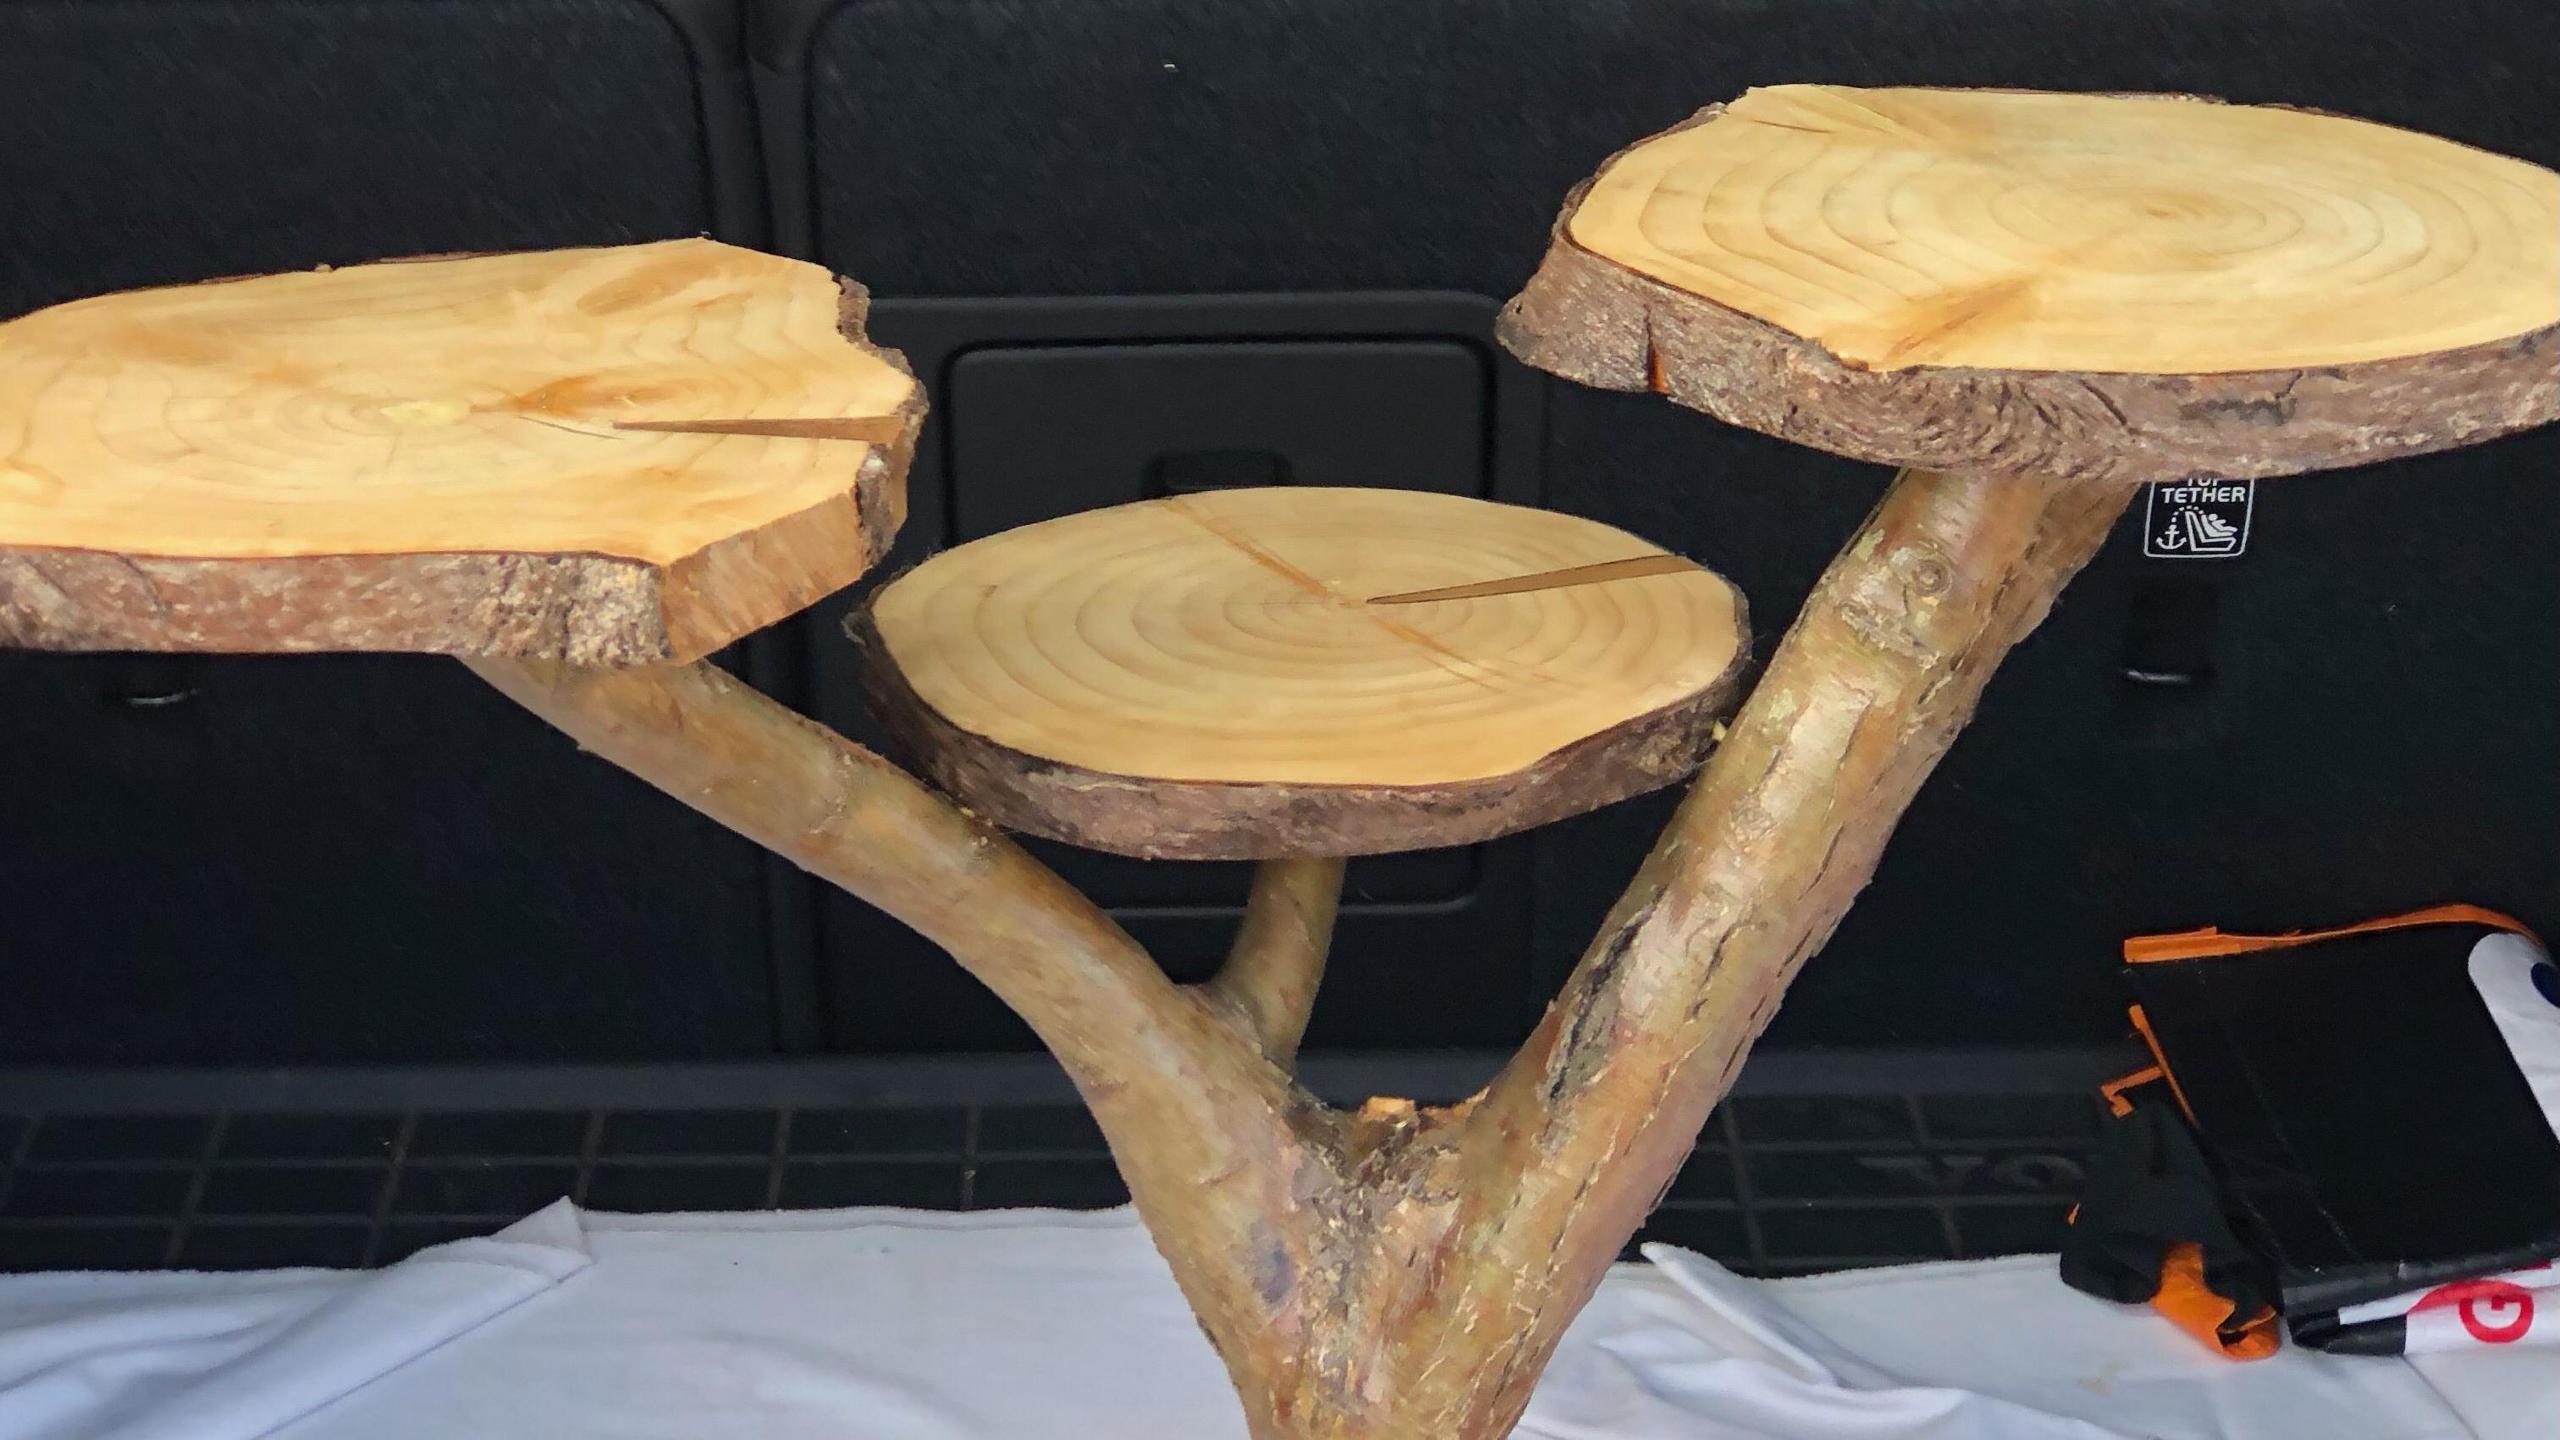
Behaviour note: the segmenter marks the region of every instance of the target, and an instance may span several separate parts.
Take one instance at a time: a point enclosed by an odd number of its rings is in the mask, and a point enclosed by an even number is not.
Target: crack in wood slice
[[[1397,605],[1480,598],[1675,573],[1697,568],[1696,563],[1678,555],[1664,554],[1607,561],[1503,579],[1371,597],[1367,605]]]
[[[1741,598],[1720,577],[1611,528],[1578,518],[1423,492],[1292,487],[1195,495],[1049,521],[948,551],[886,585],[857,622],[874,709],[906,755],[965,803],[1012,828],[1120,853],[1196,859],[1344,855],[1472,842],[1580,812],[1685,777],[1706,753],[1745,655]],[[1613,583],[1521,585],[1522,579],[1602,566],[1621,571]],[[1366,598],[1455,588],[1486,588],[1442,603],[1380,607]]]
[[[895,416],[864,416],[836,418],[805,418],[615,421],[614,428],[618,431],[750,436],[891,443],[898,438],[903,423]]]
[[[2560,175],[2528,163],[2390,127],[2289,108],[2226,105],[2189,97],[1781,86],[1759,89],[1619,154],[1569,200],[1544,265],[1501,321],[1504,343],[1535,365],[1600,386],[1656,390],[1735,423],[1878,463],[2121,482],[2202,474],[2252,477],[2333,468],[2467,444],[2560,417]]]
[[[61,649],[260,651],[388,648],[622,664],[696,658],[848,584],[883,553],[904,514],[903,473],[925,402],[902,360],[863,341],[864,295],[815,266],[695,239],[611,248],[431,258],[131,292],[53,307],[0,325],[0,642]]]

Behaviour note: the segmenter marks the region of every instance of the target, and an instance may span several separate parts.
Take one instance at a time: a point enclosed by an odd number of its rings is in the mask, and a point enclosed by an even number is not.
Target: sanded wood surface
[[[2560,417],[2560,174],[2448,141],[2338,116],[2179,97],[1793,86],[1761,88],[1619,154],[1569,201],[1542,270],[1505,316],[1504,340],[1530,362],[1593,384],[1658,391],[1737,423],[1879,463],[2031,471],[2073,480],[2282,474],[2442,449]]]
[[[1557,574],[1552,584],[1442,600],[1405,600],[1413,593],[1664,555],[1660,548],[1598,522],[1467,498],[1408,491],[1288,487],[1203,493],[1076,515],[1008,532],[943,553],[884,587],[859,625],[874,707],[907,755],[965,803],[1014,828],[1124,854],[1197,858],[1344,855],[1464,843],[1570,815],[1684,777],[1703,757],[1745,654],[1743,602],[1727,581],[1690,564],[1652,573]]]
[[[1982,369],[1942,359],[1869,363],[1584,249],[1563,233],[1538,280],[1506,316],[1505,337],[1539,364],[1600,382],[1649,389],[1856,454],[1970,453],[1991,468],[1906,471],[1830,565],[1661,837],[1525,1045],[1482,1092],[1446,1106],[1380,1096],[1346,1111],[1312,1098],[1287,1073],[1321,974],[1343,873],[1337,853],[1466,838],[1567,812],[1704,747],[1701,719],[1740,663],[1740,610],[1720,581],[1590,522],[1402,492],[1227,491],[1076,517],[963,546],[891,584],[856,625],[887,728],[975,815],[707,666],[605,671],[483,660],[480,673],[605,757],[918,927],[1031,1021],[1091,1103],[1151,1233],[1238,1390],[1255,1440],[1496,1440],[1511,1433],[1556,1342],[1676,1171],[1788,986],[1869,879],[1901,814],[1972,714],[1992,673],[2102,545],[2133,493],[2118,482],[2212,458],[2257,474],[2438,447],[2528,422],[2548,406],[2549,334],[2297,370],[2175,374]],[[1135,853],[1265,855],[1235,950],[1213,981],[1179,988],[1105,915],[993,830],[990,820]],[[1964,257],[1968,226],[1946,226],[1932,251]],[[1773,214],[1794,186],[1763,176]]]
[[[886,547],[903,515],[903,471],[924,400],[901,360],[862,341],[863,294],[818,267],[698,239],[621,247],[420,259],[131,292],[57,306],[0,325],[0,642],[47,648],[239,651],[393,649],[623,663],[690,659],[793,612],[859,576]]]

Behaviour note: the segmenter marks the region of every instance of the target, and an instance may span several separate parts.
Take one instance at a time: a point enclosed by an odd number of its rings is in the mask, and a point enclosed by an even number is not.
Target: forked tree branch
[[[482,676],[601,755],[901,919],[943,946],[1034,1026],[1088,1098],[1159,1246],[1266,1437],[1395,1440],[1506,1434],[1565,1325],[1666,1185],[1799,964],[1820,945],[1870,875],[1897,818],[1971,713],[1986,679],[2104,538],[2127,492],[2006,477],[1921,473],[1902,476],[1824,576],[1669,827],[1538,1029],[1482,1096],[1446,1110],[1381,1100],[1350,1114],[1323,1108],[1286,1076],[1321,969],[1342,870],[1331,860],[1266,864],[1228,969],[1204,987],[1176,987],[1109,917],[990,827],[873,754],[704,665],[605,671],[518,662],[473,661]]]
[[[1724,740],[1534,1034],[1460,1123],[1472,1203],[1504,1218],[1482,1236],[1465,1300],[1430,1322],[1452,1333],[1509,1332],[1503,1364],[1532,1374],[1678,1168],[1800,964],[1821,946],[1873,871],[1898,818],[1970,716],[1992,671],[2102,543],[2130,490],[1987,475],[1906,473],[1820,580]]]
[[[1285,1069],[1292,1065],[1322,979],[1336,920],[1345,866],[1343,859],[1310,857],[1268,860],[1257,863],[1243,918],[1228,959],[1206,987],[1212,997],[1239,1010],[1270,1062]]]
[[[1181,1003],[1177,989],[1111,917],[1010,841],[872,752],[781,706],[708,664],[606,670],[531,661],[471,660],[474,672],[593,751],[720,822],[886,911],[949,951],[1035,1027],[1079,1083],[1108,1080],[1127,1068],[1132,1050],[1156,1047]]]
[[[877,755],[705,664],[611,670],[533,661],[467,660],[480,677],[599,756],[902,921],[943,948],[1027,1021],[1061,1062],[1101,1124],[1140,1208],[1195,1308],[1214,1332],[1237,1333],[1260,1325],[1269,1311],[1240,1256],[1273,1250],[1271,1217],[1289,1211],[1305,1165],[1309,1184],[1332,1174],[1329,1163],[1310,1155],[1295,1123],[1311,1102],[1200,992],[1171,982],[1128,934],[1090,901],[1001,834]]]
[[[1159,1248],[1235,1382],[1256,1440],[1496,1440],[1510,1433],[1554,1344],[1671,1177],[1801,963],[1825,941],[2000,661],[2101,543],[2138,479],[2288,474],[2461,445],[2560,417],[2548,287],[2554,177],[2522,163],[2295,111],[2129,99],[1789,86],[1760,89],[1620,156],[1569,202],[1542,268],[1498,325],[1506,347],[1559,376],[1662,394],[1732,422],[1869,461],[1971,468],[1903,475],[1824,575],[1678,812],[1540,1025],[1483,1094],[1451,1106],[1324,1107],[1288,1076],[1323,966],[1342,870],[1331,860],[1267,864],[1225,973],[1179,987],[1104,913],[980,819],[869,752],[705,665],[676,665],[848,584],[895,533],[922,394],[901,363],[860,340],[862,295],[812,267],[696,241],[268,278],[65,305],[0,327],[0,426],[33,438],[16,460],[79,502],[18,508],[0,535],[0,639],[54,649],[401,650],[577,660],[472,662],[480,675],[602,756],[939,942],[1038,1031],[1090,1104]],[[1545,758],[1379,794],[1228,769],[1055,764],[942,716],[889,664],[873,666],[874,695],[945,752],[935,775],[987,814],[1142,855],[1303,855],[1487,837],[1482,823],[1539,824],[1687,773],[1739,657],[1740,606],[1696,575],[1621,635],[1648,648],[1556,643],[1580,626],[1492,627],[1592,663],[1542,681],[1723,669],[1634,713],[1558,713],[1582,739],[1526,746],[1527,707],[1470,704],[1471,726]],[[1236,586],[1142,618],[1124,603],[1193,570],[1173,549],[1095,549],[1052,525],[981,543],[960,582],[1127,636],[1182,634],[1140,684],[1097,686],[1143,710],[1129,732],[1197,700],[1168,734],[1236,707],[1239,674],[1280,676],[1279,730],[1307,746],[1314,658],[1378,703],[1328,716],[1344,742],[1393,713],[1447,715],[1437,663],[1372,673],[1358,644],[1402,633],[1257,542],[1272,526],[1427,535],[1432,572],[1363,597],[1427,605],[1486,590],[1508,554],[1542,552],[1553,520],[1493,506],[1472,549],[1436,528],[1452,497],[1275,490],[1176,515]],[[2452,268],[2420,307],[2232,295],[2248,324],[2177,334],[2155,314],[2230,269],[2179,227],[2235,205],[2298,208],[2413,215]],[[1949,187],[1995,172],[2029,201],[2144,215],[2132,246],[2161,265],[2056,250],[1986,288],[1968,267],[1911,264],[2007,239],[1992,206],[1902,217],[1903,252],[1842,241],[1833,220],[1909,176],[1844,164],[1804,199],[1714,227],[1660,197],[1795,186],[1799,152],[1864,153],[1885,132],[1918,163],[1959,133]],[[171,391],[170,368],[238,372],[230,422],[271,462],[204,471],[132,464],[138,446],[192,436],[101,397]],[[636,413],[630,387],[594,384],[600,361],[671,333],[690,358],[650,370],[665,395],[739,393],[728,418]],[[437,429],[340,494],[328,491],[336,438]],[[1772,247],[1845,256],[1832,281],[1771,289],[1729,264]],[[1286,636],[1231,613],[1280,574],[1312,600]],[[2444,169],[2498,201],[2494,227],[2434,205]],[[2055,134],[2108,161],[2085,175],[1976,163],[2053,155]],[[2210,163],[2275,138],[2287,165],[2240,183]],[[491,290],[558,300],[496,316],[444,300]],[[501,436],[461,399],[495,388],[522,398]],[[782,436],[775,446],[676,444],[667,429]],[[304,394],[310,354],[367,383]],[[2326,262],[2277,245],[2251,255],[2257,275]],[[455,504],[457,476],[487,490],[544,504]],[[1107,640],[1081,646],[1091,676],[1126,672]],[[95,354],[99,383],[50,384]],[[1186,665],[1220,684],[1165,689]],[[2147,145],[2144,187],[2118,184]]]

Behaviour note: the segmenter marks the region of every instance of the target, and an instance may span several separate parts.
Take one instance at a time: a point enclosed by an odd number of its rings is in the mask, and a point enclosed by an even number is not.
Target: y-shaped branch
[[[1322,978],[1337,913],[1345,865],[1341,858],[1266,859],[1257,865],[1242,924],[1226,962],[1207,987],[1212,996],[1240,1010],[1268,1059],[1284,1069],[1292,1064]]]
[[[750,839],[881,908],[941,946],[1029,1022],[1066,1068],[1106,1133],[1140,1209],[1203,1322],[1231,1334],[1261,1325],[1268,1310],[1240,1256],[1270,1250],[1270,1217],[1290,1210],[1306,1149],[1290,1122],[1306,1105],[1280,1069],[1239,1036],[1231,1018],[1169,979],[1115,922],[1011,841],[871,752],[779,705],[707,664],[608,670],[525,661],[468,661],[482,678],[592,751]]]
[[[2131,489],[1979,474],[1913,472],[1900,477],[1820,581],[1723,741],[1538,1029],[1467,1119],[1469,1166],[1477,1184],[1504,1188],[1505,1223],[1486,1237],[1482,1293],[1449,1323],[1462,1327],[1539,1310],[1542,1317],[1516,1336],[1530,1374],[1669,1181],[1802,962],[1820,948],[1871,875],[1900,816],[1969,718],[1992,672],[2105,540]]]
[[[1968,718],[1991,672],[2104,539],[2128,491],[2007,477],[1921,473],[1902,477],[1827,571],[1682,806],[1535,1034],[1482,1096],[1446,1111],[1372,1107],[1345,1125],[1342,1146],[1364,1197],[1339,1252],[1350,1256],[1275,1310],[1325,1341],[1312,1358],[1293,1351],[1285,1323],[1235,1370],[1261,1438],[1483,1440],[1508,1433],[1555,1342],[1668,1182],[1800,963],[1819,947],[1869,876],[1904,809]]]
[[[1509,1432],[1557,1338],[1667,1183],[1788,982],[1866,883],[1900,814],[1968,718],[1992,670],[2102,542],[2127,492],[1988,475],[1903,476],[1820,582],[1724,741],[1538,1030],[1483,1096],[1447,1110],[1376,1101],[1351,1115],[1323,1110],[1284,1073],[1312,996],[1340,871],[1328,861],[1267,866],[1230,970],[1197,991],[1174,986],[1105,915],[993,831],[878,758],[704,666],[613,673],[482,661],[480,673],[598,753],[886,910],[943,945],[1034,1025],[1088,1096],[1159,1247],[1234,1379],[1259,1440],[1491,1440]]]
[[[1183,1006],[1177,989],[1113,920],[1017,846],[871,752],[784,708],[709,665],[600,669],[522,661],[472,661],[481,677],[594,752],[725,825],[887,911],[944,947],[1034,1026],[1080,1084],[1104,1084],[1129,1068],[1131,1046],[1160,1053]]]

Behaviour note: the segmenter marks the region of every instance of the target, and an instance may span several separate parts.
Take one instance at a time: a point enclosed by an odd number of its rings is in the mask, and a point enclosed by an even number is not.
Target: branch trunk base
[[[1144,1219],[1242,1396],[1254,1440],[1498,1440],[1512,1431],[1554,1346],[1678,1168],[1795,974],[1867,882],[1900,815],[1968,719],[1992,671],[2102,543],[2130,491],[2007,477],[1916,472],[1901,478],[1826,573],[1642,870],[1521,1052],[1482,1094],[1449,1108],[1378,1099],[1351,1113],[1325,1107],[1285,1073],[1311,998],[1341,873],[1329,860],[1267,867],[1230,971],[1208,987],[1174,987],[1108,919],[997,834],[871,755],[703,666],[623,673],[483,660],[480,673],[608,759],[919,927],[1024,1014],[1063,1060],[1100,1120]]]

